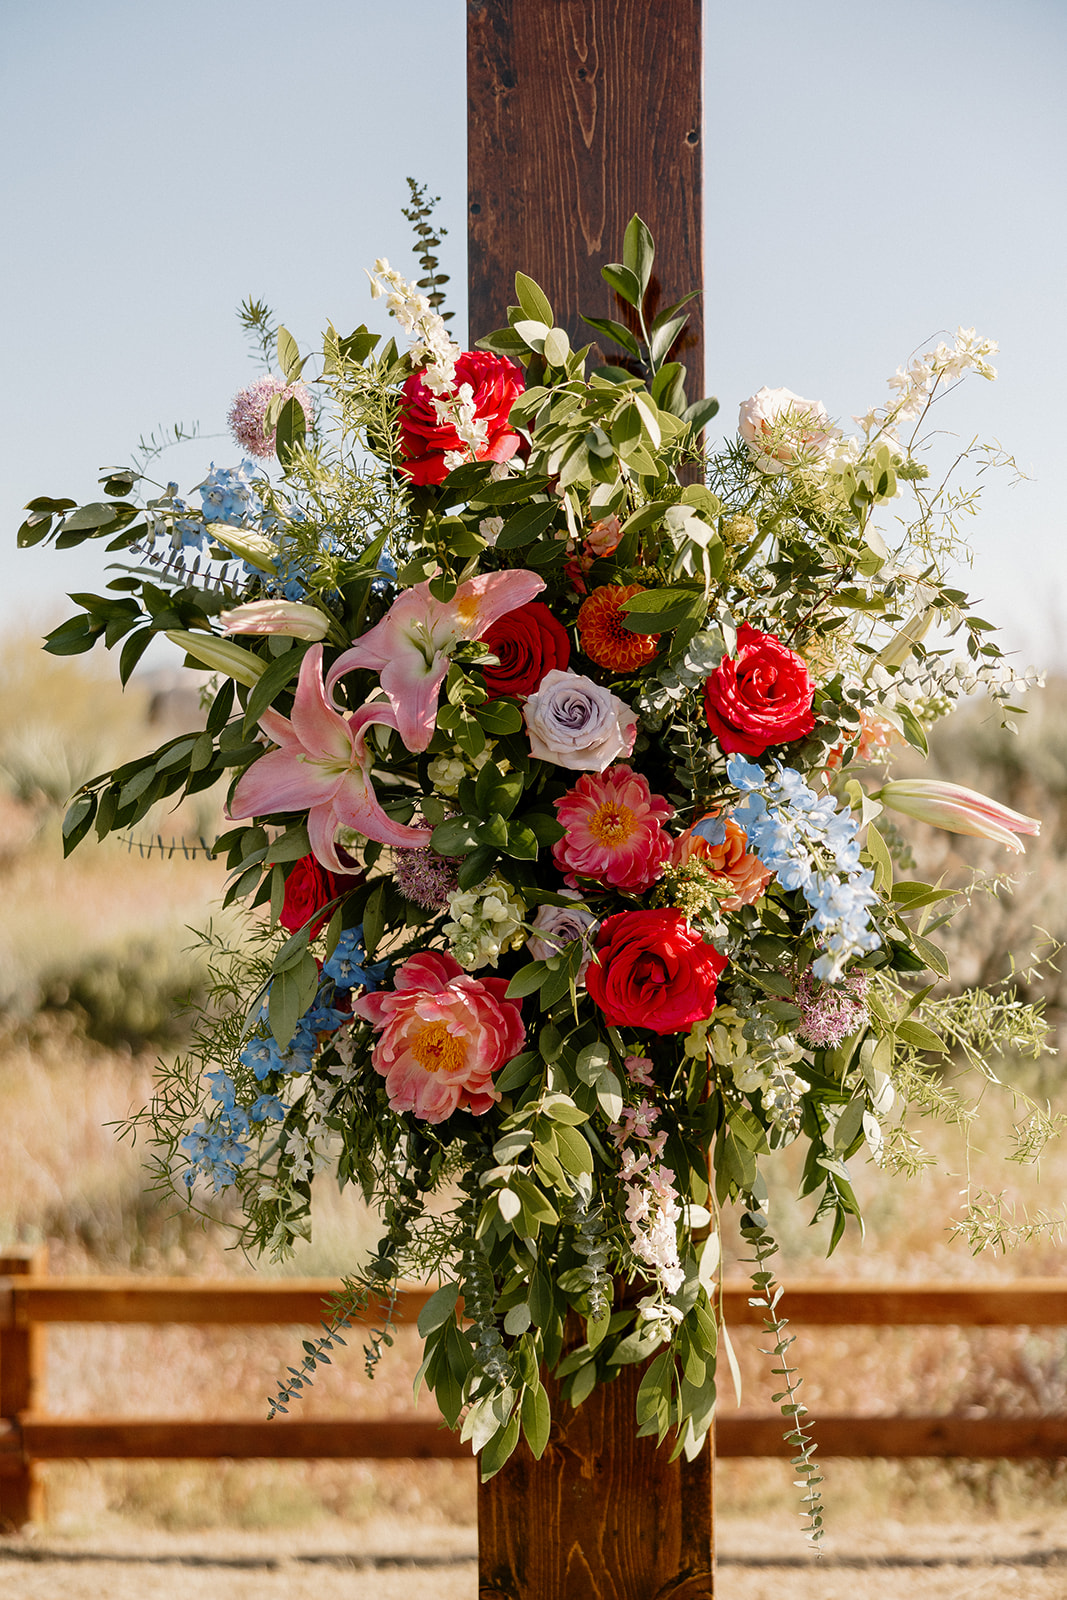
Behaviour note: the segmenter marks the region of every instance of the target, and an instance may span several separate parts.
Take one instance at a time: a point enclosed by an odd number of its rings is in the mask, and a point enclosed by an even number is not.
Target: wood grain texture
[[[45,1330],[38,1326],[0,1326],[0,1417],[6,1433],[17,1438],[21,1417],[41,1401],[44,1386]],[[0,1477],[0,1528],[19,1528],[42,1519],[44,1514],[44,1492],[40,1476],[32,1459],[20,1448],[13,1455],[8,1451],[9,1472]],[[47,1248],[22,1250],[0,1255],[0,1277],[13,1282],[24,1276],[41,1276],[47,1271]],[[9,1305],[13,1296],[5,1297]]]
[[[1057,1459],[1067,1456],[1067,1416],[1019,1418],[934,1416],[816,1416],[808,1421],[820,1457],[883,1458],[960,1457],[978,1459]],[[785,1427],[781,1419],[767,1416],[743,1417],[723,1415],[717,1421],[716,1450],[721,1458],[791,1456],[794,1448],[784,1442]]]
[[[120,1277],[49,1278],[23,1287],[16,1280],[0,1281],[0,1327],[52,1323],[118,1323],[227,1325],[312,1324],[330,1320],[329,1308],[339,1288],[336,1279],[253,1280],[249,1281]],[[414,1288],[404,1291],[393,1311],[394,1320],[400,1323],[414,1322],[432,1291]],[[351,1319],[355,1322],[378,1322],[384,1314],[384,1306],[373,1303]]]
[[[338,1286],[333,1279],[219,1280],[122,1276],[20,1277],[0,1270],[0,1329],[54,1323],[317,1324],[325,1315]],[[936,1282],[880,1285],[865,1281],[794,1281],[786,1284],[781,1310],[795,1325],[846,1326],[958,1325],[963,1326],[1067,1326],[1067,1279],[1030,1278],[993,1283]],[[762,1326],[762,1313],[749,1305],[750,1285],[728,1281],[723,1288],[723,1304],[728,1326]],[[432,1291],[414,1287],[402,1291],[393,1315],[401,1323],[413,1322]],[[382,1307],[373,1305],[352,1320],[373,1322],[381,1319]]]
[[[549,1378],[554,1420],[550,1440],[542,1459],[536,1462],[523,1442],[499,1475],[479,1487],[479,1600],[668,1600],[710,1600],[713,1593],[712,1452],[708,1447],[694,1463],[669,1460],[669,1446],[657,1451],[654,1440],[634,1438],[634,1405],[642,1370],[627,1366],[614,1382],[595,1391],[576,1411],[562,1402]]]
[[[471,1459],[471,1447],[445,1426],[442,1419],[420,1420],[402,1418],[373,1421],[323,1420],[207,1420],[102,1418],[74,1419],[24,1415],[15,1430],[0,1435],[0,1471],[20,1453],[35,1459],[299,1459]]]
[[[624,228],[635,211],[648,223],[658,247],[655,279],[666,304],[703,287],[702,194],[702,0],[468,0],[468,236],[471,340],[505,324],[517,267],[540,283],[552,302],[557,320],[579,347],[597,338],[578,313],[627,320],[598,270],[603,263],[621,259]],[[704,332],[701,301],[696,301],[676,358],[687,364],[689,399],[702,396]]]

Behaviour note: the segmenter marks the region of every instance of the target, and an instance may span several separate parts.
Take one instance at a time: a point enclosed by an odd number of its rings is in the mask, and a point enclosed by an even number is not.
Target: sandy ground
[[[379,1521],[359,1528],[282,1536],[228,1533],[180,1536],[112,1529],[91,1540],[46,1536],[0,1540],[0,1593],[4,1600],[219,1600],[319,1600],[327,1592],[332,1600],[477,1600],[476,1540],[473,1529]],[[1025,1521],[956,1524],[886,1524],[840,1531],[821,1559],[810,1556],[790,1528],[769,1530],[760,1520],[721,1519],[716,1600],[976,1600],[1067,1600],[1067,1516],[1040,1514]]]

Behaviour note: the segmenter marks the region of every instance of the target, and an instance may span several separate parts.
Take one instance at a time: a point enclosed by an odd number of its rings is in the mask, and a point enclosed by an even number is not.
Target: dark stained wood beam
[[[578,313],[625,321],[620,302],[600,277],[600,265],[621,259],[623,232],[636,211],[650,227],[658,249],[654,281],[666,304],[703,287],[702,0],[468,0],[468,238],[471,341],[505,324],[516,268],[538,280],[552,301],[557,320],[578,347],[597,339]],[[689,399],[704,394],[702,302],[688,307],[692,319],[674,356],[687,365]]]

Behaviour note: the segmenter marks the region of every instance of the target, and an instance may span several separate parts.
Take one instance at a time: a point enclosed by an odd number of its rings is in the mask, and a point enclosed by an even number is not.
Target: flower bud
[[[319,607],[280,599],[265,599],[240,605],[231,610],[222,612],[219,620],[227,633],[249,633],[259,635],[277,634],[315,642],[322,640],[328,632],[329,620]]]
[[[1017,853],[1024,849],[1016,834],[1037,835],[1040,830],[1040,821],[1016,812],[975,791],[950,783],[926,779],[893,780],[882,787],[873,797],[889,808],[952,832],[988,838],[1005,845]]]

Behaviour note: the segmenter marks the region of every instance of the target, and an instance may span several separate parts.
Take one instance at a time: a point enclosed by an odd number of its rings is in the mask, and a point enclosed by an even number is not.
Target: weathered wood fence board
[[[318,1324],[327,1314],[337,1288],[332,1279],[226,1280],[47,1277],[46,1251],[17,1251],[0,1257],[0,1522],[19,1526],[40,1518],[44,1509],[36,1463],[47,1460],[125,1458],[276,1459],[470,1459],[470,1450],[434,1416],[353,1421],[54,1418],[42,1413],[46,1328],[51,1323],[123,1323],[219,1325]],[[788,1285],[782,1308],[794,1326],[1067,1326],[1067,1279],[1026,1279],[996,1284],[947,1282],[877,1286],[868,1282],[808,1281]],[[885,1457],[1057,1458],[1067,1456],[1067,1417],[835,1416],[819,1415],[814,1425],[822,1456]],[[724,1413],[716,1424],[716,1453],[723,1458],[789,1456],[780,1416]],[[584,1437],[600,1413],[586,1407],[560,1416],[560,1448],[613,1471],[608,1445]],[[724,1313],[731,1326],[763,1325],[745,1284],[731,1283],[723,1289]],[[683,1499],[697,1517],[711,1513],[711,1457],[703,1474],[685,1482]],[[411,1288],[402,1293],[394,1313],[401,1322],[413,1322],[431,1291]],[[609,1390],[620,1431],[633,1410],[626,1372]],[[384,1308],[371,1305],[356,1320],[377,1323]],[[492,1515],[492,1499],[482,1495],[485,1514]],[[619,1525],[620,1550],[631,1535]]]
[[[227,1325],[316,1324],[327,1318],[338,1287],[333,1279],[258,1280],[109,1277],[6,1278],[0,1271],[0,1330],[53,1323],[223,1324]],[[1034,1278],[1002,1283],[931,1282],[919,1284],[877,1285],[865,1280],[799,1280],[789,1285],[784,1309],[792,1325],[823,1326],[1012,1325],[1067,1326],[1067,1280]],[[762,1312],[748,1304],[751,1291],[747,1282],[726,1283],[722,1297],[725,1319],[730,1326],[763,1326]],[[413,1323],[432,1291],[413,1287],[399,1295],[393,1318],[400,1323]],[[381,1319],[384,1307],[375,1303],[354,1319],[371,1324]]]

